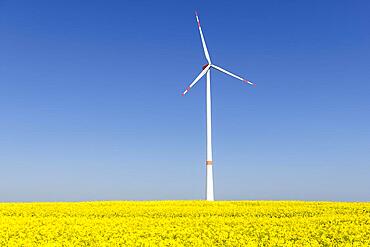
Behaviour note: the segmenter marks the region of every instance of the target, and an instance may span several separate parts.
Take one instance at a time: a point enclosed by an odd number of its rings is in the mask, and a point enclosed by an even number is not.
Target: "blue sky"
[[[205,62],[194,14],[198,10],[206,40],[213,62],[258,83],[256,88],[246,86],[234,79],[217,72],[212,72],[214,166],[215,198],[220,200],[269,199],[365,201],[370,199],[370,60],[370,1],[234,1],[230,4],[213,1],[131,1],[19,1],[1,0],[0,8],[0,201],[142,200],[204,199],[205,179],[205,84],[203,79],[183,98],[181,93],[200,71]]]

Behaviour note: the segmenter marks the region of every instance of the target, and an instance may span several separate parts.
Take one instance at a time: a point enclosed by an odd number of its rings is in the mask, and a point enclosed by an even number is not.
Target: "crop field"
[[[12,203],[0,203],[0,246],[370,246],[370,203],[316,202],[274,201],[240,201],[216,202],[194,201],[148,201],[140,202],[118,201],[106,201],[102,202]]]

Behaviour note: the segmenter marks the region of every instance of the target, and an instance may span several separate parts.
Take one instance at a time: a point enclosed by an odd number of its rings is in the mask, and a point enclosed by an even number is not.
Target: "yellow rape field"
[[[103,202],[13,203],[0,203],[0,246],[370,246],[370,203],[308,202],[284,201],[240,201],[230,202],[178,201],[149,201],[143,202],[105,201]]]

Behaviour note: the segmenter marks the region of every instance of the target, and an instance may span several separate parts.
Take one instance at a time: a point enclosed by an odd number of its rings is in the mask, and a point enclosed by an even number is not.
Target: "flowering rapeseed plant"
[[[239,201],[231,202],[179,201],[171,201],[125,202],[113,201],[109,202],[42,203],[0,203],[0,246],[370,246],[370,203],[316,202],[272,201]]]

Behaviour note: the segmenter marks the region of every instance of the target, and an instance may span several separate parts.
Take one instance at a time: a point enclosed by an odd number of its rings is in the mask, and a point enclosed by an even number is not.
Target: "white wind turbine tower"
[[[210,73],[211,67],[233,77],[242,81],[248,84],[255,86],[255,84],[220,67],[212,64],[205,41],[200,24],[197,12],[195,12],[203,48],[205,56],[209,64],[204,65],[201,72],[182,94],[184,96],[206,73],[206,115],[207,143],[206,166],[206,200],[210,201],[214,201],[213,180],[213,172],[212,167],[213,163],[212,154],[212,138],[211,133],[212,135],[211,112],[211,88]]]

